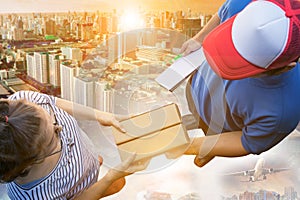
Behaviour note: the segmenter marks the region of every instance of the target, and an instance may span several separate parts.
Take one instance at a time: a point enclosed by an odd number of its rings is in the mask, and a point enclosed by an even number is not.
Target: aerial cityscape
[[[142,103],[141,107],[158,100],[174,100],[174,95],[162,89],[152,80],[172,63],[172,59],[178,54],[181,44],[200,30],[210,19],[211,15],[198,15],[189,9],[186,13],[182,11],[171,12],[167,11],[161,12],[154,12],[118,13],[115,9],[110,12],[86,12],[48,13],[4,14],[0,16],[1,35],[0,58],[1,78],[4,88],[10,93],[23,89],[35,90],[43,92],[108,112],[123,113],[129,111],[121,105],[130,105],[131,101]],[[139,106],[130,112],[141,112]]]
[[[282,194],[272,191],[260,190],[256,192],[251,192],[245,191],[244,193],[236,195],[234,195],[231,197],[222,197],[222,200],[261,200],[270,199],[278,200],[283,199],[296,200],[298,199],[298,195],[296,191],[295,191],[293,187],[285,187],[284,189],[284,193]]]

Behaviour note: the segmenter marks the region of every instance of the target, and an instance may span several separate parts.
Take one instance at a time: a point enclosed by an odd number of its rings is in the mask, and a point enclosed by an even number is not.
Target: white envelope
[[[198,68],[206,59],[204,55],[202,47],[196,51],[193,52],[186,56],[182,57],[178,59],[168,68],[161,74],[155,79],[160,85],[170,91],[173,91],[177,87],[192,73],[196,70],[198,69]]]

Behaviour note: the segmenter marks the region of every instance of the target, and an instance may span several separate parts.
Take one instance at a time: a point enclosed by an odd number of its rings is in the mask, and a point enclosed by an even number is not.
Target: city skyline
[[[167,9],[172,11],[179,10],[186,10],[190,8],[199,11],[210,14],[215,13],[223,1],[219,0],[215,0],[213,3],[208,0],[175,0],[171,1],[165,0],[117,0],[113,1],[103,0],[89,0],[85,1],[75,0],[67,0],[63,1],[55,0],[36,0],[38,1],[30,0],[16,0],[8,1],[0,0],[3,6],[0,7],[0,13],[16,13],[39,12],[56,12],[79,11],[77,12],[86,11],[93,11],[100,10],[107,11],[113,9],[122,9],[126,10],[130,9],[155,10],[160,10]]]

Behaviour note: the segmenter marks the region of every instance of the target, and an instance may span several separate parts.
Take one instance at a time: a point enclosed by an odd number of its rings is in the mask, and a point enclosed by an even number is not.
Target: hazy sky
[[[45,12],[68,11],[68,10],[73,11],[108,10],[113,8],[122,9],[135,8],[152,9],[185,10],[192,7],[192,10],[196,10],[207,13],[212,13],[216,11],[219,6],[225,0],[9,0],[0,0],[1,5],[0,9],[0,13],[30,12]]]

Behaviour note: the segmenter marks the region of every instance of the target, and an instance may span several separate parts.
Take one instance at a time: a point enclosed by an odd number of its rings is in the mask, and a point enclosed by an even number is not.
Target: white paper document
[[[170,91],[172,91],[177,87],[192,73],[196,70],[197,70],[200,65],[205,61],[205,58],[202,47],[196,51],[193,52],[186,56],[182,57],[178,59],[168,68],[161,74],[155,79],[160,85]]]

